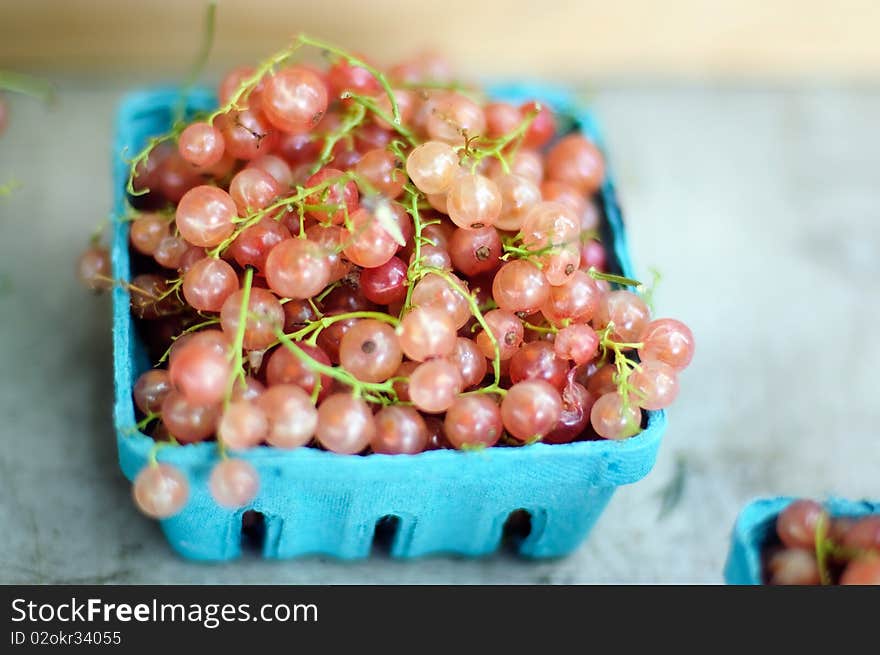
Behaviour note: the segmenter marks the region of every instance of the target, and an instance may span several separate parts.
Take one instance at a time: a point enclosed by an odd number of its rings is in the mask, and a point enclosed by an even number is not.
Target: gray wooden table
[[[698,345],[695,363],[683,377],[680,400],[670,413],[670,428],[655,470],[641,483],[619,490],[586,545],[566,560],[532,563],[503,555],[478,562],[441,558],[399,563],[382,557],[348,565],[318,558],[287,562],[263,562],[253,556],[222,566],[182,562],[167,549],[157,525],[136,513],[129,500],[129,487],[116,468],[111,415],[111,360],[108,298],[93,298],[79,289],[73,276],[74,261],[90,230],[106,216],[110,206],[109,164],[111,119],[123,85],[82,81],[62,84],[60,105],[52,110],[15,98],[10,131],[0,139],[0,185],[14,176],[23,186],[0,203],[0,417],[0,582],[231,583],[442,583],[719,582],[731,525],[740,506],[753,497],[772,493],[880,497],[880,405],[877,399],[880,310],[880,90],[873,88],[748,88],[641,85],[601,87],[594,96],[619,177],[635,260],[643,272],[651,265],[664,273],[656,298],[661,313],[681,317],[693,327]],[[663,518],[658,518],[662,498],[679,469],[685,472],[679,503]]]

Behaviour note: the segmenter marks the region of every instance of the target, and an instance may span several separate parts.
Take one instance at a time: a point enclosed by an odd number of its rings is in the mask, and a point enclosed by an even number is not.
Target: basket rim
[[[725,568],[725,581],[729,584],[763,584],[763,574],[762,557],[768,530],[779,514],[790,504],[798,500],[810,498],[806,496],[777,496],[755,498],[740,510],[733,527],[727,564]],[[827,510],[832,517],[861,516],[880,514],[880,500],[853,500],[836,496],[830,496],[817,501]]]

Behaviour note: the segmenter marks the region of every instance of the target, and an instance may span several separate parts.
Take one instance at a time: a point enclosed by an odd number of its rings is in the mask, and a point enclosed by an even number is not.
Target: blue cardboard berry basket
[[[261,489],[249,507],[231,511],[218,506],[209,494],[207,480],[217,456],[215,444],[205,443],[158,450],[158,459],[178,467],[190,480],[191,496],[183,512],[160,523],[172,548],[185,558],[208,561],[229,560],[242,553],[242,517],[248,509],[263,515],[262,555],[267,558],[289,558],[309,554],[322,554],[350,560],[369,556],[378,524],[386,519],[396,527],[390,541],[390,555],[406,559],[436,552],[478,557],[496,551],[510,514],[521,509],[530,515],[530,531],[515,544],[520,555],[535,558],[563,556],[576,548],[589,532],[618,486],[636,482],[652,469],[667,421],[664,412],[649,412],[645,431],[626,441],[591,441],[560,445],[537,444],[514,448],[492,448],[479,452],[440,450],[411,455],[346,456],[309,448],[286,451],[262,446],[236,455],[251,461],[260,474]],[[136,377],[150,366],[129,313],[129,291],[117,285],[113,291],[115,390],[115,420],[120,467],[130,481],[147,463],[154,440],[138,432],[131,390]],[[122,217],[126,207],[125,187],[128,167],[122,154],[138,152],[150,137],[167,130],[180,93],[173,88],[136,92],[126,97],[119,108],[113,162],[115,178],[115,214]],[[601,146],[601,139],[592,115],[578,107],[567,91],[536,85],[496,85],[492,95],[509,101],[543,100]],[[601,192],[610,267],[629,277],[633,272],[614,186],[610,173]],[[112,249],[114,276],[130,280],[127,222],[115,220]],[[188,93],[188,107],[194,111],[211,109],[216,102],[212,92],[198,90]]]
[[[772,539],[777,516],[791,503],[798,499],[793,497],[775,497],[755,500],[747,505],[740,513],[733,529],[730,548],[724,571],[725,582],[730,585],[763,585],[762,554],[765,547]],[[880,514],[880,503],[866,500],[856,501],[833,497],[822,503],[832,517],[858,517],[874,514]]]

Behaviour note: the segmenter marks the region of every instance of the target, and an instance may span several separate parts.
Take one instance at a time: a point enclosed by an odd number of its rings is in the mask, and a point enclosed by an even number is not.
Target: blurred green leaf
[[[51,102],[54,100],[55,92],[53,84],[46,80],[28,75],[11,71],[0,70],[0,90],[31,96],[45,102]]]

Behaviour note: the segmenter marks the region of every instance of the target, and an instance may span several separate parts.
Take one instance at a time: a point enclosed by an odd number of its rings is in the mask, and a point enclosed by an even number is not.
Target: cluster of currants
[[[635,292],[610,286],[637,282],[604,272],[607,257],[597,233],[601,215],[595,197],[604,182],[604,159],[594,144],[579,133],[561,134],[561,118],[545,105],[487,102],[479,91],[454,83],[444,60],[426,55],[382,72],[363,59],[304,36],[259,67],[234,69],[219,85],[220,109],[176,126],[170,134],[154,139],[132,162],[130,236],[137,275],[128,283],[132,310],[148,342],[156,345],[157,366],[136,380],[133,399],[144,417],[139,425],[160,443],[189,444],[215,438],[221,456],[209,482],[216,501],[227,507],[244,507],[258,491],[258,475],[248,462],[229,454],[264,444],[285,450],[312,445],[337,453],[414,454],[437,448],[468,449],[631,437],[641,430],[644,410],[667,408],[678,392],[678,374],[690,363],[695,345],[690,329],[675,319],[652,320],[646,302]],[[154,462],[135,481],[135,496],[140,509],[157,518],[172,515],[186,503],[187,482],[179,470]],[[112,285],[106,251],[94,246],[81,258],[80,275],[93,289]],[[331,61],[327,71],[288,61],[304,45],[318,46]]]
[[[845,585],[880,585],[880,514],[861,518],[831,517],[821,504],[811,500],[797,500],[785,508],[779,515],[776,522],[776,534],[781,544],[771,546],[765,554],[765,575],[769,584],[796,585],[840,584]]]

